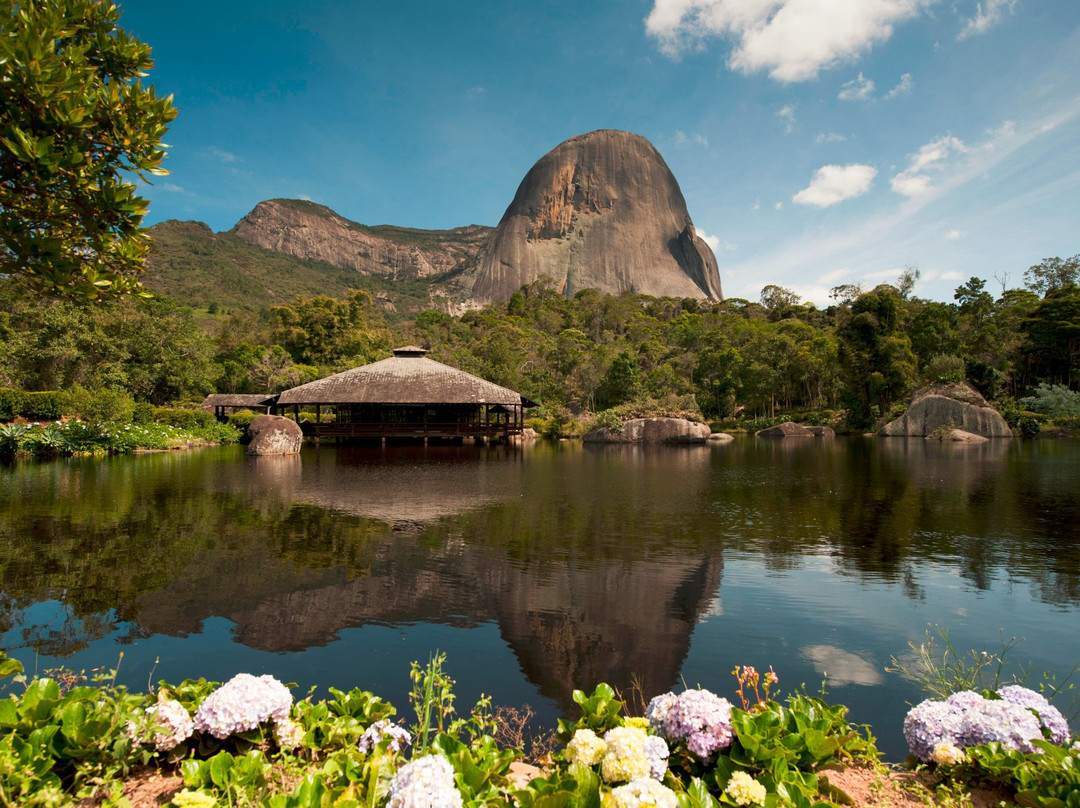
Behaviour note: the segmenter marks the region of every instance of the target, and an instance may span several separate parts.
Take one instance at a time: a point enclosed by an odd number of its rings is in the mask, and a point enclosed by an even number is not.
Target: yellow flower
[[[591,729],[578,729],[574,734],[566,749],[566,759],[571,763],[578,763],[588,766],[596,765],[601,761],[605,750],[605,743]]]
[[[934,746],[931,757],[934,763],[943,766],[950,766],[958,764],[964,761],[965,757],[964,751],[947,741],[942,741]]]
[[[647,718],[643,717],[629,717],[624,720],[624,726],[640,728],[646,731],[649,727],[649,722]]]
[[[601,775],[606,782],[626,782],[649,777],[651,769],[646,750],[646,732],[640,728],[624,726],[608,730],[603,739],[606,746],[601,763]]]
[[[766,789],[762,784],[752,778],[749,774],[740,771],[732,774],[723,792],[729,795],[739,806],[747,806],[757,804],[764,804],[766,797]]]
[[[202,791],[194,791],[186,789],[174,795],[171,801],[177,808],[214,808],[217,804],[216,798]]]

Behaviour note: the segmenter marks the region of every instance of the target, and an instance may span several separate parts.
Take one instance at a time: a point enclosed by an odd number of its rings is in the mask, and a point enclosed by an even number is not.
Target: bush
[[[1080,418],[1080,392],[1075,392],[1063,385],[1048,385],[1041,382],[1032,396],[1021,398],[1019,402],[1032,411],[1043,414],[1054,420],[1070,420]]]
[[[169,425],[186,430],[204,429],[213,426],[216,422],[214,415],[208,411],[200,409],[177,409],[160,407],[155,410],[153,419],[155,422]]]
[[[929,383],[963,383],[966,378],[966,362],[961,358],[953,355],[937,354],[930,358],[923,372],[924,380]]]
[[[242,410],[234,413],[227,416],[227,421],[229,425],[241,430],[246,430],[254,420],[263,414],[249,410]]]
[[[148,402],[139,402],[134,405],[131,421],[137,424],[146,424],[154,421],[154,415],[157,409],[154,405]]]
[[[19,390],[11,388],[0,388],[0,421],[9,421],[13,419],[21,413],[23,406],[23,400],[24,394]]]
[[[23,392],[20,415],[30,420],[59,420],[70,411],[69,394],[63,391]]]
[[[69,392],[69,413],[92,425],[127,423],[131,421],[136,404],[130,394],[125,391],[101,387],[90,390],[76,383]]]

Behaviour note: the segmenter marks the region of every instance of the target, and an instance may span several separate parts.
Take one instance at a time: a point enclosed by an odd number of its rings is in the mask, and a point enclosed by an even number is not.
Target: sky
[[[139,190],[151,203],[146,225],[170,219],[203,221],[216,231],[228,230],[260,201],[278,197],[311,199],[356,222],[434,229],[498,223],[528,169],[569,136],[604,128],[638,132],[655,145],[680,183],[694,225],[716,253],[725,296],[758,300],[763,286],[776,283],[823,307],[836,285],[893,283],[906,268],[919,268],[916,296],[945,301],[970,277],[981,277],[991,292],[1022,287],[1024,270],[1046,257],[1080,254],[1080,2],[1076,0],[626,0],[429,2],[358,0],[186,0],[120,0],[122,28],[152,46],[155,65],[147,79],[180,110],[166,138],[170,174]]]

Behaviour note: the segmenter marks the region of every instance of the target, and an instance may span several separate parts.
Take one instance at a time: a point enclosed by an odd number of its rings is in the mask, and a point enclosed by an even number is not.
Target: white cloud
[[[654,0],[654,5],[646,20],[646,31],[658,41],[661,51],[673,58],[686,50],[701,48],[708,37],[728,36],[734,40],[734,47],[728,59],[730,68],[747,74],[766,70],[773,79],[783,82],[805,81],[814,78],[820,71],[844,62],[850,62],[873,46],[890,38],[894,25],[913,17],[935,0]]]
[[[832,286],[852,273],[849,267],[842,267],[821,275],[817,279],[817,283],[827,286]]]
[[[469,88],[466,92],[466,96],[468,100],[476,100],[487,96],[487,88],[483,86],[478,85]]]
[[[911,73],[905,73],[901,75],[898,84],[891,89],[885,96],[887,100],[903,94],[907,94],[911,92],[914,86],[913,78]]]
[[[736,250],[738,245],[732,243],[721,239],[717,236],[710,235],[701,229],[696,227],[695,228],[696,235],[708,244],[715,254],[718,254],[721,249],[728,251]]]
[[[784,122],[785,128],[785,132],[789,134],[794,130],[796,124],[795,111],[795,105],[791,104],[787,104],[780,109],[777,114]]]
[[[186,193],[185,189],[181,186],[174,183],[166,182],[159,186],[160,190],[168,192],[182,193]]]
[[[968,20],[958,36],[958,40],[962,40],[971,36],[983,34],[1001,20],[1005,14],[1014,12],[1017,0],[985,0],[976,4],[976,14]]]
[[[952,281],[961,281],[965,280],[964,274],[962,272],[955,270],[951,270],[944,272],[939,276],[941,280]]]
[[[818,169],[808,187],[793,196],[792,201],[798,204],[816,207],[828,207],[848,199],[862,195],[870,189],[877,170],[871,166],[860,164],[850,164],[845,166],[827,165]]]
[[[760,208],[760,202],[756,200],[755,202],[751,204],[750,209],[750,210],[755,211],[759,210]]]
[[[774,204],[774,209],[778,211],[782,210],[783,206],[783,201],[779,201]]]
[[[682,146],[691,144],[706,147],[708,146],[708,141],[706,137],[698,133],[688,135],[681,130],[676,130],[674,138],[676,145]]]
[[[837,142],[843,142],[847,140],[847,137],[841,134],[832,132],[826,133],[823,132],[818,134],[815,139],[815,143],[819,144]]]
[[[874,686],[882,684],[883,678],[876,665],[857,655],[834,646],[826,645],[815,645],[802,648],[801,655],[812,663],[818,674],[827,675],[829,683],[836,687],[852,684],[867,686]]]
[[[922,146],[918,152],[911,156],[908,167],[891,178],[891,186],[894,191],[905,196],[912,197],[924,194],[931,188],[932,173],[942,170],[948,157],[954,153],[963,153],[969,151],[962,141],[952,136],[947,135],[936,139]]]
[[[953,241],[961,239],[965,234],[964,232],[956,229],[950,229],[945,234],[945,239]]]
[[[850,101],[867,100],[872,97],[875,87],[875,83],[870,79],[865,78],[861,71],[856,78],[844,83],[837,97],[840,100]]]
[[[216,147],[210,147],[207,151],[210,155],[219,161],[226,164],[238,162],[238,159],[236,155],[232,153]]]
[[[297,198],[301,200],[308,201],[313,201],[312,197],[306,194],[299,194]]]

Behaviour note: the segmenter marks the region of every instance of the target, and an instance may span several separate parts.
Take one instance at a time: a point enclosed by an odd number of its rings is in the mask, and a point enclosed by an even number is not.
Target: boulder
[[[600,426],[585,433],[583,443],[643,443],[647,444],[666,443],[672,444],[703,443],[709,438],[711,431],[707,425],[681,418],[656,417],[629,420],[623,424],[621,430],[617,431]]]
[[[806,426],[805,428],[812,433],[815,437],[826,438],[831,438],[835,437],[835,431],[831,428],[827,426]]]
[[[903,415],[882,427],[878,434],[885,436],[924,437],[945,429],[953,428],[988,438],[1012,437],[1013,433],[1002,416],[990,406],[978,392],[966,384],[938,384],[920,391],[915,396],[911,405]]]
[[[759,431],[754,434],[758,437],[776,438],[791,437],[813,437],[814,433],[805,427],[793,422],[788,421]]]
[[[936,440],[941,442],[972,443],[985,443],[989,441],[988,438],[959,429],[948,429],[926,436],[925,440],[930,441]]]
[[[708,441],[713,442],[729,442],[734,440],[733,436],[729,434],[720,432],[716,432],[709,435]]]
[[[287,417],[272,415],[263,415],[253,420],[247,430],[248,443],[246,451],[248,455],[290,455],[299,453],[303,438],[300,426]]]

